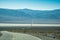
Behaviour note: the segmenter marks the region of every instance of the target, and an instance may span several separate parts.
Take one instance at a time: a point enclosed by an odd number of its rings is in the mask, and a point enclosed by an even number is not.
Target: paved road
[[[40,39],[41,38],[35,37],[31,35],[20,33],[15,33],[4,31],[1,33],[3,34],[0,38],[0,40],[42,40]]]

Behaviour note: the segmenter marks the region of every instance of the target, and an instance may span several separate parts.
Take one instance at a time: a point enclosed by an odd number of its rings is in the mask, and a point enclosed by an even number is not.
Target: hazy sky
[[[60,9],[60,0],[0,0],[0,8],[4,8],[13,9],[24,9],[25,8],[38,10],[45,10],[56,9]]]

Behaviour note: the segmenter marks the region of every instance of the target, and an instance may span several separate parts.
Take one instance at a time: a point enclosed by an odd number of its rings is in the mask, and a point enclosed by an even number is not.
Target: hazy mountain
[[[19,10],[17,11],[22,11],[26,13],[27,14],[31,15],[33,18],[38,19],[60,19],[60,9],[52,10],[43,10],[45,11],[41,10],[37,10],[25,9],[21,9],[23,10]]]
[[[19,20],[23,18],[24,19],[25,19],[28,18],[26,19],[30,18],[30,15],[25,13],[26,12],[14,10],[8,9],[0,9],[0,20]]]
[[[60,9],[50,10],[37,10],[25,9],[19,9],[15,10],[9,9],[4,9],[0,8],[0,20],[1,22],[6,21],[20,21],[25,20],[23,21],[28,20],[33,20],[31,19],[36,20],[60,20]]]

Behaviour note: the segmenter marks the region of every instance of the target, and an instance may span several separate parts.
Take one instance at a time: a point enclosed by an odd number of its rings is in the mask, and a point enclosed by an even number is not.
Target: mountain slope
[[[54,24],[55,22],[59,22],[60,23],[59,19],[60,20],[60,9],[56,9],[56,10],[31,10],[31,9],[17,9],[17,10],[12,10],[12,9],[2,9],[2,8],[0,8],[0,23],[4,22],[4,21],[25,21],[25,24],[26,22],[29,23],[30,22],[32,23],[31,21],[34,20],[35,20],[34,22],[39,21],[37,23],[39,22],[39,23],[44,23],[45,22],[46,23],[46,20],[48,23],[51,23],[48,21],[49,20],[53,22],[54,21]],[[28,22],[27,22],[28,21]],[[24,22],[23,23],[24,23]]]

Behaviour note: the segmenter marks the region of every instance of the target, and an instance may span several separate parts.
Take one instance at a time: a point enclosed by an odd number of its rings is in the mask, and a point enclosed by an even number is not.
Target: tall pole
[[[31,27],[32,27],[33,22],[33,18],[32,20]]]
[[[33,23],[33,17],[32,20],[31,27],[32,29]]]

